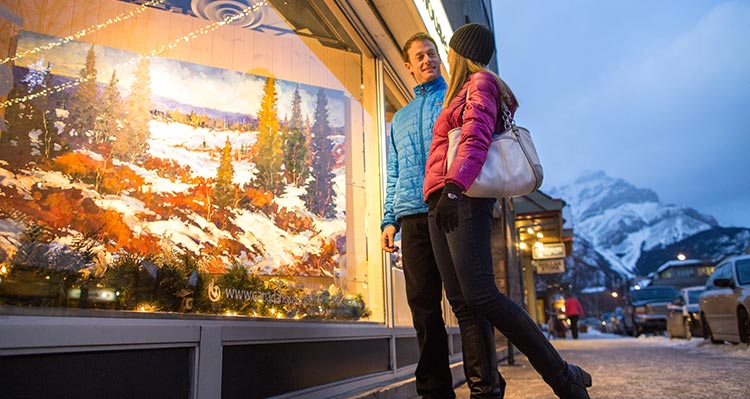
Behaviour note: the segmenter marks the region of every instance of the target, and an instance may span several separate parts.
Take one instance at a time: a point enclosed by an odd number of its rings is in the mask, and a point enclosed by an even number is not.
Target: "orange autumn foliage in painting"
[[[314,225],[312,218],[307,216],[302,216],[295,212],[287,210],[286,208],[282,208],[274,215],[274,223],[280,228],[286,231],[294,233],[298,233],[312,229]]]
[[[92,184],[96,190],[102,193],[116,194],[126,190],[138,190],[144,183],[144,179],[138,175],[129,167],[122,165],[114,165],[110,162],[106,160],[96,160],[83,153],[75,152],[70,152],[57,157],[52,164],[52,169],[57,170],[72,178],[88,184]]]
[[[191,168],[188,166],[183,166],[171,159],[167,159],[151,157],[148,157],[142,164],[143,167],[157,172],[158,175],[166,178],[175,179],[183,181],[188,181],[192,179],[191,174]]]
[[[247,187],[244,191],[241,203],[249,205],[250,209],[256,209],[261,210],[268,214],[277,212],[278,206],[273,202],[274,196],[271,191],[257,189],[253,187]]]
[[[12,187],[0,186],[4,194],[0,210],[6,207],[18,211],[48,227],[59,237],[82,234],[93,237],[111,253],[124,252],[146,256],[163,252],[163,238],[148,233],[148,228],[141,229],[127,223],[147,223],[179,219],[192,230],[197,226],[210,236],[216,228],[230,234],[213,242],[199,242],[202,268],[221,274],[232,261],[245,256],[252,260],[262,258],[265,252],[262,244],[253,241],[243,242],[238,238],[246,231],[235,224],[238,211],[236,207],[216,207],[211,198],[216,182],[211,178],[191,176],[190,168],[181,166],[173,160],[147,157],[144,162],[147,170],[171,181],[189,185],[185,191],[170,191],[144,179],[139,175],[142,171],[106,158],[99,159],[97,155],[90,152],[69,152],[38,166],[46,170],[57,171],[68,177],[55,187],[40,183],[32,185],[25,191]],[[282,230],[294,234],[309,232],[317,236],[314,219],[305,213],[278,206],[273,192],[259,188],[246,186],[238,191],[237,204],[240,208],[263,214]],[[275,266],[272,272],[290,275],[311,276],[332,276],[339,257],[334,241],[325,241],[319,253],[296,256],[291,264]],[[204,226],[207,221],[215,226]],[[184,250],[182,245],[174,244]]]
[[[52,168],[58,170],[72,178],[80,180],[84,182],[91,182],[95,179],[99,161],[97,161],[88,156],[81,153],[69,152],[57,157],[52,164]]]
[[[34,192],[34,196],[41,208],[42,212],[38,215],[39,219],[56,229],[61,229],[70,226],[73,222],[78,211],[80,210],[83,197],[79,189],[68,189],[64,190],[57,188],[52,188],[43,191],[39,190]]]
[[[80,190],[71,188],[67,189],[50,188],[34,190],[32,196],[40,207],[35,211],[27,212],[29,216],[59,232],[70,231],[84,233],[94,233],[108,249],[113,250],[126,249],[131,250],[137,248],[139,244],[132,243],[132,231],[123,221],[119,212],[109,209],[102,209],[89,198],[84,197]]]

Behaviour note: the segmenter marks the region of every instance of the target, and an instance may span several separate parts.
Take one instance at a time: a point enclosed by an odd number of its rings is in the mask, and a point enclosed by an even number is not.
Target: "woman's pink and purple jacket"
[[[496,131],[496,124],[502,129],[502,122],[497,124],[497,118],[501,116],[500,105],[500,90],[496,77],[486,71],[472,74],[459,93],[453,98],[448,107],[443,109],[436,120],[433,130],[433,136],[426,167],[424,186],[424,200],[426,201],[432,193],[439,190],[448,182],[456,184],[463,192],[469,188],[478,175],[484,163],[492,136]],[[448,131],[461,125],[460,139],[456,156],[449,170],[446,170],[448,142]],[[509,104],[511,114],[515,114],[516,104]],[[467,104],[467,90],[470,90]]]

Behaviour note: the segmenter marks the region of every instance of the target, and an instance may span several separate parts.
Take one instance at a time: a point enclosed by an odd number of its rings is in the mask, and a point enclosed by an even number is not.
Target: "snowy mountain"
[[[750,243],[750,229],[730,227],[716,227],[709,230],[703,231],[685,239],[663,247],[656,248],[643,252],[636,265],[636,270],[642,275],[646,275],[654,270],[664,263],[665,259],[675,259],[677,254],[683,254],[689,259],[710,259],[718,261],[729,255],[742,253],[748,250]]]
[[[610,265],[612,269],[626,276],[632,276],[642,273],[637,267],[639,259],[644,252],[665,247],[701,232],[717,228],[718,224],[714,218],[700,213],[692,208],[661,203],[656,193],[652,190],[638,188],[621,179],[611,177],[600,171],[585,173],[569,185],[544,190],[552,196],[562,198],[569,206],[572,220],[567,221],[568,225],[572,226],[577,240],[582,239],[589,243]]]

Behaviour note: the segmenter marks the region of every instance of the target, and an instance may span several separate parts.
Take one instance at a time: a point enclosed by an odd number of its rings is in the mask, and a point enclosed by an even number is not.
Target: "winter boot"
[[[552,388],[555,394],[561,399],[590,399],[588,394],[586,388],[592,386],[592,379],[591,375],[576,365],[568,364],[564,372],[554,378],[550,381],[547,381]]]
[[[483,319],[478,319],[472,324],[462,322],[461,331],[464,371],[471,399],[503,399],[506,383],[498,371],[498,363],[496,353],[494,330],[491,324]]]
[[[569,364],[562,359],[553,345],[545,338],[543,333],[527,313],[519,309],[512,327],[508,327],[500,330],[526,357],[537,372],[541,375],[544,380],[561,399],[589,399],[589,395],[586,391],[586,387],[591,387],[591,375],[577,366]]]

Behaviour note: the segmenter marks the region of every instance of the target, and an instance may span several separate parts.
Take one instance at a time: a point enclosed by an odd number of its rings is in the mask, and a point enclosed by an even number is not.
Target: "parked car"
[[[750,255],[742,255],[729,258],[721,262],[707,282],[706,289],[700,296],[700,315],[705,338],[717,343],[725,340],[735,343],[750,343]]]
[[[615,333],[614,330],[613,319],[614,321],[614,312],[606,312],[601,315],[599,324],[597,328],[602,332],[607,333]]]
[[[689,340],[694,336],[703,336],[700,319],[699,296],[705,290],[705,286],[694,286],[680,289],[677,295],[667,307],[667,323],[666,327],[669,338],[685,338]]]
[[[672,286],[649,286],[638,289],[631,289],[629,295],[629,302],[624,309],[624,314],[623,321],[626,333],[636,336],[648,332],[660,333],[666,330],[667,306],[677,294],[677,290]]]
[[[590,316],[592,317],[587,317],[579,321],[579,332],[583,333],[587,333],[589,329],[597,329],[600,323],[600,319],[597,317]]]
[[[613,334],[619,334],[623,335],[626,334],[622,320],[623,318],[623,310],[621,307],[617,307],[614,312],[607,312],[602,314],[600,324],[601,322],[600,330],[603,332]]]

